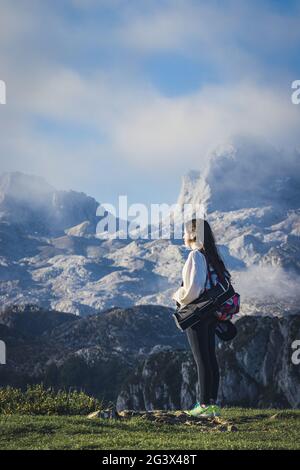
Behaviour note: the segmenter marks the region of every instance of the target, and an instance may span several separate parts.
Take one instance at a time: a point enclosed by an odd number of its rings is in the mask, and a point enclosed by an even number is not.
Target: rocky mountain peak
[[[276,210],[296,208],[299,206],[300,190],[300,174],[299,155],[297,151],[284,153],[262,139],[246,137],[236,137],[229,143],[218,146],[209,156],[207,166],[200,170],[192,170],[183,177],[181,190],[179,195],[178,202],[181,206],[186,203],[203,205],[204,209],[212,212],[216,210],[225,211],[235,210],[272,205]]]
[[[50,195],[56,190],[41,177],[33,175],[28,175],[18,171],[16,172],[7,172],[0,175],[0,203],[4,203],[8,199],[17,203],[20,202],[30,204],[34,204],[41,203],[41,200],[49,199]]]
[[[65,230],[86,222],[93,226],[95,232],[96,225],[99,218],[95,216],[99,204],[95,199],[82,192],[57,190],[46,182],[43,178],[18,172],[11,172],[0,175],[0,218],[15,226],[19,227],[23,233],[35,233],[43,235],[54,234],[62,234]]]
[[[3,175],[0,180],[0,193],[6,197],[0,200],[0,273],[2,306],[15,304],[34,303],[57,310],[84,316],[115,306],[124,307],[140,304],[157,304],[173,307],[172,295],[181,282],[181,270],[188,253],[182,243],[182,236],[162,239],[103,239],[95,236],[97,201],[83,193],[72,191],[58,191],[37,178],[18,173]],[[186,203],[202,204],[204,213],[208,207],[208,219],[211,224],[222,256],[243,299],[241,312],[246,314],[259,312],[264,314],[283,315],[294,312],[299,303],[297,297],[300,267],[299,220],[300,173],[297,152],[284,154],[264,142],[238,139],[227,145],[219,146],[210,157],[210,165],[200,170],[192,170],[184,176],[178,200],[180,208]],[[282,286],[287,297],[282,299]]]

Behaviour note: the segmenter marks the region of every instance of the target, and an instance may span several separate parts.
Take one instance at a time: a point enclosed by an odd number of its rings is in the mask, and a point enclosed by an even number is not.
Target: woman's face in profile
[[[192,244],[191,239],[189,234],[185,229],[183,237],[184,243],[184,245],[188,248],[192,247],[191,246],[191,242]],[[202,242],[198,242],[198,246],[201,248],[203,247],[203,243]]]
[[[187,247],[191,246],[190,245],[190,237],[186,230],[185,229],[183,238],[184,242],[184,245]]]

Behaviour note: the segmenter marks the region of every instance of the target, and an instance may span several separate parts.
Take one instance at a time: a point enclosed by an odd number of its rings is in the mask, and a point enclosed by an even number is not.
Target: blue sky
[[[207,163],[211,150],[239,134],[260,135],[276,146],[299,146],[300,107],[291,104],[291,81],[300,78],[300,1],[250,0],[217,1],[185,0],[138,1],[110,0],[1,0],[0,11],[0,78],[7,83],[7,106],[0,106],[0,124],[1,128],[0,153],[1,171],[19,170],[44,176],[50,183],[61,189],[74,189],[87,192],[101,202],[116,202],[119,194],[127,194],[130,202],[175,203],[179,191],[181,176],[192,168],[201,170]]]

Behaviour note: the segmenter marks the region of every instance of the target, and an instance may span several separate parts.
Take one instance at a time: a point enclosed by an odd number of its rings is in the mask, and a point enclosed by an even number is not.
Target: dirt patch
[[[118,412],[112,408],[107,410],[103,410],[92,413],[87,417],[90,419],[95,419],[99,418],[121,420],[127,420],[136,417],[152,422],[170,425],[178,425],[197,426],[200,431],[236,432],[239,429],[231,422],[219,417],[213,417],[209,418],[205,417],[196,417],[190,416],[182,411],[171,411],[159,410],[147,411],[125,410]]]

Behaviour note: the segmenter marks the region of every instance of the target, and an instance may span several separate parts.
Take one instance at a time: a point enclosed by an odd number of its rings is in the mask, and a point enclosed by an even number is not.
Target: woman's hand
[[[172,299],[176,301],[176,305],[177,307],[181,307],[181,303],[179,301],[182,295],[184,290],[182,286],[181,287],[177,289],[177,291],[173,294]]]

